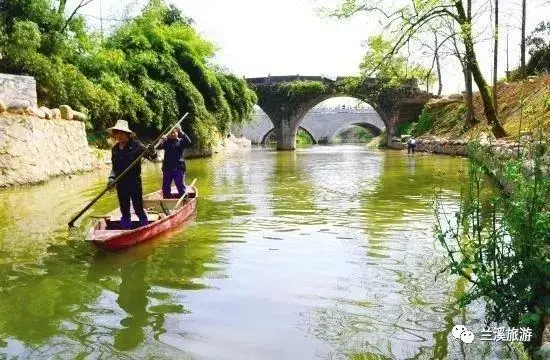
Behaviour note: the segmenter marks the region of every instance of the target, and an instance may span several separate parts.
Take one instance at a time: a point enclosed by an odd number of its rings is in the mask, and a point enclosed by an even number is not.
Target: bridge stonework
[[[299,126],[310,134],[315,143],[331,143],[339,133],[353,125],[360,126],[368,130],[376,136],[385,129],[385,124],[374,109],[325,109],[321,110],[313,109],[305,115]],[[258,109],[253,116],[253,121],[245,126],[232,129],[236,135],[245,137],[255,144],[260,144],[264,145],[268,137],[274,129],[273,124],[267,115],[262,111]]]
[[[294,150],[297,129],[301,126],[309,130],[301,124],[308,112],[315,106],[325,100],[335,97],[347,96],[356,98],[370,104],[379,115],[389,136],[394,136],[399,125],[406,122],[417,120],[423,106],[434,95],[420,90],[413,79],[399,87],[389,86],[387,81],[375,78],[341,77],[333,80],[319,76],[296,76],[273,76],[262,78],[251,78],[247,80],[258,96],[258,105],[270,119],[276,134],[278,150]],[[373,124],[373,128],[381,128]]]

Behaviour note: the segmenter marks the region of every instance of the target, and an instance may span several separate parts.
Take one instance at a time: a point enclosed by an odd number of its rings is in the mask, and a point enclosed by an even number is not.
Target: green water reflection
[[[153,241],[116,254],[99,251],[77,237],[68,236],[66,221],[104,187],[107,170],[54,180],[42,185],[0,191],[0,357],[31,358],[206,358],[210,359],[351,358],[355,359],[454,358],[478,359],[477,353],[462,349],[449,332],[458,321],[482,326],[482,309],[478,305],[464,314],[453,304],[466,285],[454,277],[442,276],[433,281],[443,262],[442,250],[433,242],[434,217],[430,202],[436,184],[444,189],[444,200],[451,206],[458,204],[459,174],[466,164],[464,159],[434,156],[418,156],[412,159],[400,152],[372,152],[356,146],[316,146],[292,152],[254,151],[188,161],[187,183],[198,178],[199,197],[197,212],[186,226],[168,233]],[[82,233],[92,222],[91,214],[100,214],[117,207],[116,194],[110,193],[79,223]],[[160,188],[160,164],[144,165],[144,192]]]

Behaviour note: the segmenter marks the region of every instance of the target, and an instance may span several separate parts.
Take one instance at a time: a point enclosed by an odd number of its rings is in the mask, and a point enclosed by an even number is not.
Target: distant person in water
[[[409,155],[412,151],[413,156],[414,155],[416,144],[416,140],[411,136],[408,141],[407,143],[408,147],[408,153]]]
[[[159,148],[164,149],[164,158],[162,167],[163,175],[162,191],[164,198],[171,198],[171,184],[174,182],[178,191],[178,197],[184,196],[185,188],[184,182],[186,167],[183,154],[186,147],[191,144],[190,138],[182,131],[180,126],[178,125],[172,132],[162,138],[162,144]]]
[[[112,169],[108,181],[108,186],[110,186],[118,176],[122,173],[145,151],[145,157],[153,161],[157,156],[156,151],[145,147],[140,141],[134,139],[135,133],[130,130],[128,126],[128,122],[124,120],[117,120],[116,126],[106,129],[117,142],[112,149]],[[140,222],[140,226],[144,226],[148,224],[148,219],[143,207],[141,173],[141,162],[135,165],[117,182],[116,187],[121,214],[120,225],[122,229],[132,229],[130,206],[131,201],[136,215],[138,216]]]

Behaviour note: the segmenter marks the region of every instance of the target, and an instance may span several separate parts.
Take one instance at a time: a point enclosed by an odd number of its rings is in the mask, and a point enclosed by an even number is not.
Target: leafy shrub
[[[413,135],[415,136],[419,136],[425,133],[431,129],[433,125],[433,121],[429,114],[428,109],[424,107],[415,128],[414,127]]]
[[[408,122],[406,123],[400,124],[397,129],[397,135],[410,135],[414,132],[417,125],[417,123],[412,122]]]

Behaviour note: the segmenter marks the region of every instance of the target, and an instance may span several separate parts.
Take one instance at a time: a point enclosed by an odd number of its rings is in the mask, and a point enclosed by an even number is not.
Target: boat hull
[[[142,227],[131,230],[120,231],[111,231],[115,234],[111,236],[103,236],[100,240],[97,235],[100,231],[99,224],[95,224],[89,231],[89,240],[94,243],[97,247],[110,251],[115,251],[131,247],[143,242],[150,240],[160,234],[175,228],[183,223],[193,214],[196,209],[197,197],[197,191],[195,189],[193,198],[187,199],[185,204],[169,215]],[[157,194],[157,192],[145,196],[149,196]],[[111,230],[104,230],[102,231],[107,233]]]

